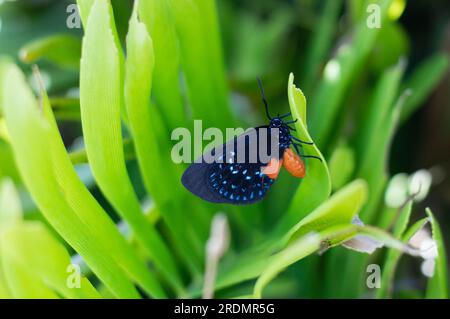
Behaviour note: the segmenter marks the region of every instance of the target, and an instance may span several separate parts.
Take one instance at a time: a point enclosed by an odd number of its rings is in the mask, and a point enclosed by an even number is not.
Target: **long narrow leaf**
[[[414,72],[406,81],[404,85],[404,89],[410,89],[412,92],[411,98],[406,102],[401,115],[401,122],[405,122],[411,115],[424,101],[431,92],[436,86],[448,70],[450,61],[449,56],[440,52],[429,57],[416,68]]]
[[[71,35],[59,34],[39,39],[27,44],[23,47],[21,49],[19,54],[22,61],[26,63],[32,63],[40,59],[45,59],[62,66],[71,68],[78,69],[81,55],[81,42],[79,38]]]
[[[88,280],[80,275],[79,282],[79,286],[69,286],[67,269],[71,263],[69,255],[62,245],[58,243],[40,222],[27,222],[9,227],[2,235],[2,252],[5,258],[11,258],[33,277],[39,279],[49,287],[60,295],[66,298],[100,298],[99,294]]]
[[[156,263],[154,264],[164,273],[163,264],[173,263],[171,253],[154,227],[145,217],[128,175],[123,152],[120,113],[122,92],[119,55],[110,26],[110,11],[106,0],[97,0],[92,7],[88,20],[83,44],[80,77],[80,98],[82,125],[88,159],[94,176],[100,188],[120,215],[128,222],[139,241]]]
[[[205,127],[231,127],[233,123],[228,101],[228,93],[225,80],[222,57],[219,50],[219,35],[214,2],[207,0],[190,0],[186,1],[170,0],[170,6],[175,22],[180,45],[181,59],[189,99],[192,109],[194,118],[202,119]]]
[[[428,282],[426,294],[426,298],[440,298],[444,299],[448,298],[448,283],[447,262],[446,255],[442,233],[440,227],[435,218],[433,214],[429,208],[427,208],[426,212],[431,222],[433,239],[435,240],[437,245],[438,255],[436,261],[436,269],[434,275]]]
[[[321,203],[327,199],[331,191],[331,183],[327,165],[325,160],[320,151],[316,145],[306,145],[304,148],[305,155],[317,156],[321,160],[312,158],[306,159],[307,171],[306,175],[295,194],[293,199],[287,212],[280,223],[279,230],[284,230],[288,229],[312,211]],[[293,118],[297,120],[296,124],[297,133],[298,137],[303,140],[309,142],[313,142],[307,129],[306,112],[306,99],[301,90],[294,85],[294,77],[291,72],[289,79],[288,86],[288,93],[289,103]]]
[[[179,72],[180,64],[179,49],[177,45],[177,39],[174,21],[170,13],[167,0],[141,0],[139,3],[139,16],[146,25],[154,44],[154,55],[158,63],[155,64],[154,71],[153,91],[158,108],[161,110],[163,117],[167,119],[170,128],[181,127],[185,121],[186,112],[184,108],[183,101],[179,85]],[[147,56],[141,61],[153,59]],[[146,61],[147,64],[152,61]]]
[[[107,254],[99,255],[98,251],[102,251],[102,246],[94,239],[95,237],[78,218],[73,210],[66,201],[65,196],[56,178],[53,166],[52,150],[53,146],[50,142],[52,137],[49,123],[45,121],[42,112],[26,84],[24,77],[15,65],[8,65],[2,76],[9,79],[3,82],[2,93],[2,99],[7,127],[10,134],[14,150],[15,157],[26,186],[34,198],[38,206],[46,218],[63,238],[82,255],[85,261],[112,292],[115,296],[129,298],[139,296],[132,283],[128,280],[123,272]]]
[[[334,120],[339,112],[346,92],[350,85],[351,81],[368,56],[375,43],[376,38],[379,32],[380,28],[368,28],[366,19],[363,16],[358,23],[352,37],[351,44],[346,44],[340,48],[335,58],[331,59],[327,64],[324,70],[322,79],[312,102],[311,127],[312,136],[314,136],[316,143],[321,147],[325,146],[329,139]],[[381,23],[383,23],[392,0],[379,0],[375,2],[380,6]]]
[[[169,189],[170,185],[164,186],[160,184],[167,180],[161,170],[163,166],[160,159],[161,157],[156,144],[156,138],[151,128],[152,124],[149,106],[151,87],[151,80],[154,66],[152,41],[149,36],[144,24],[138,21],[137,11],[135,10],[131,19],[127,40],[126,76],[125,81],[125,94],[126,108],[130,126],[133,136],[138,160],[142,173],[144,182],[150,193],[157,195],[158,189],[165,190]],[[154,261],[165,274],[167,278],[179,289],[181,290],[182,282],[176,266],[172,259],[164,255],[154,255]]]

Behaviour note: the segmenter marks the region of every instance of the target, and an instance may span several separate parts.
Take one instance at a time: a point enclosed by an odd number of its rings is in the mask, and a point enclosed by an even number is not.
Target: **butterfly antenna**
[[[270,121],[272,118],[269,113],[268,104],[265,95],[261,80],[260,78],[257,78],[258,83],[262,97],[262,100],[264,104],[265,108],[266,115]]]

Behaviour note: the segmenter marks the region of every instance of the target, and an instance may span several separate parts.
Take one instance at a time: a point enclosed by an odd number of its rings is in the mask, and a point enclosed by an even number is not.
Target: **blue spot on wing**
[[[261,164],[233,163],[233,171],[226,165],[220,166],[214,163],[209,166],[207,183],[212,192],[218,193],[222,197],[222,201],[226,203],[239,204],[250,204],[258,201],[262,199],[270,188],[274,181],[263,174],[260,174]]]
[[[265,165],[261,163],[237,163],[237,156],[235,151],[230,151],[223,146],[210,151],[209,156],[213,156],[217,161],[210,163],[206,163],[204,157],[189,166],[182,176],[182,184],[191,192],[204,200],[215,203],[226,203],[238,205],[249,204],[259,201],[264,197],[274,181],[274,180],[261,173],[261,167]],[[245,138],[244,134],[238,137],[238,139]],[[252,150],[257,151],[253,146]],[[226,150],[229,153],[225,154]]]

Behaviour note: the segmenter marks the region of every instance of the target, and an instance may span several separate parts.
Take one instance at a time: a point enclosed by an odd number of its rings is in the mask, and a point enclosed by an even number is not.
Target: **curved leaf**
[[[19,54],[21,60],[26,63],[33,63],[40,59],[45,59],[61,66],[78,69],[80,61],[81,51],[81,40],[77,37],[71,35],[59,34],[38,39],[22,47]]]
[[[449,55],[441,53],[437,53],[429,57],[416,68],[411,76],[405,81],[404,88],[412,91],[411,97],[406,101],[402,111],[400,121],[405,122],[413,113],[418,107],[420,107],[448,70],[450,62]]]
[[[438,253],[438,256],[436,260],[436,269],[434,275],[428,282],[426,294],[426,298],[440,298],[444,299],[448,298],[448,285],[447,262],[445,248],[441,230],[438,223],[435,218],[433,214],[429,208],[427,208],[426,212],[431,222],[433,239],[436,241]]]
[[[319,157],[322,161],[312,158],[306,159],[307,173],[296,192],[288,210],[284,215],[282,220],[278,228],[281,231],[288,229],[316,208],[321,203],[329,197],[331,190],[330,176],[326,162],[323,156],[316,145],[305,145],[304,150],[305,155],[310,155]],[[308,132],[306,123],[306,100],[301,90],[294,85],[294,77],[292,72],[289,77],[288,88],[288,95],[290,107],[294,120],[298,120],[295,124],[298,138],[304,141],[313,142]]]
[[[346,186],[333,195],[310,214],[304,218],[293,227],[286,236],[286,241],[292,242],[294,240],[312,231],[319,232],[334,225],[345,224],[350,224],[355,216],[361,209],[367,198],[367,184],[362,180],[356,180]]]
[[[139,201],[135,193],[127,172],[122,144],[121,121],[120,113],[121,109],[122,86],[120,61],[112,30],[110,26],[110,7],[106,0],[97,0],[92,6],[86,26],[86,33],[83,40],[82,57],[80,75],[80,101],[82,125],[88,160],[94,176],[101,190],[112,205],[130,226],[137,238],[155,262],[155,264],[162,272],[167,274],[164,267],[170,267],[169,263],[173,264],[171,253],[154,227],[145,217],[141,209]]]
[[[381,28],[368,28],[366,18],[364,15],[359,18],[354,30],[351,30],[352,34],[351,42],[343,45],[337,52],[336,56],[327,63],[324,70],[322,78],[312,102],[313,106],[311,116],[311,131],[319,147],[325,147],[330,137],[333,126],[333,122],[343,105],[343,100],[352,80],[358,72],[367,58],[374,45]],[[386,18],[388,9],[393,0],[378,0],[374,2],[380,6],[381,24]]]
[[[145,23],[154,43],[154,53],[155,57],[158,62],[154,67],[153,93],[155,97],[156,105],[162,112],[163,117],[167,119],[170,128],[181,127],[185,121],[186,116],[180,87],[178,86],[179,78],[180,59],[174,20],[170,13],[169,4],[167,0],[141,0],[139,3],[139,16],[143,23]],[[152,63],[144,60],[153,60],[153,56],[143,57],[141,61],[146,61],[143,63]]]
[[[315,234],[311,234],[298,239],[285,249],[275,255],[260,276],[257,281],[254,288],[254,298],[261,298],[263,289],[277,274],[290,265],[311,254],[318,250],[320,247],[321,239],[319,235]]]
[[[70,256],[62,245],[57,242],[43,225],[39,222],[25,222],[8,228],[2,235],[2,258],[12,258],[14,262],[21,266],[23,270],[35,278],[39,278],[45,285],[65,298],[100,298],[99,294],[92,285],[86,278],[80,278],[80,283],[79,287],[70,287],[67,283],[68,274],[67,269],[71,263]]]
[[[153,46],[145,25],[138,21],[137,11],[137,4],[130,22],[127,38],[127,50],[125,84],[125,98],[127,114],[140,168],[143,176],[143,180],[150,194],[157,196],[159,189],[163,191],[170,189],[170,184],[162,187],[161,183],[167,183],[169,182],[161,168],[164,166],[160,159],[161,157],[157,147],[158,143],[153,131],[149,105],[152,82],[152,76],[154,64],[153,57]],[[182,281],[180,275],[174,262],[169,256],[163,253],[157,254],[150,252],[154,257],[155,264],[159,265],[159,269],[165,273],[167,279],[180,290],[182,286]]]
[[[38,106],[30,89],[26,84],[24,76],[15,65],[8,65],[2,76],[9,79],[2,82],[2,101],[7,127],[10,135],[16,161],[27,188],[32,195],[36,203],[46,218],[63,238],[81,255],[92,270],[117,297],[130,298],[139,296],[135,288],[115,262],[108,254],[97,254],[104,249],[95,238],[96,237],[77,216],[74,208],[69,205],[66,199],[67,189],[61,187],[56,176],[52,154],[55,150],[55,145],[51,143],[52,139],[51,125],[44,119],[42,106]]]

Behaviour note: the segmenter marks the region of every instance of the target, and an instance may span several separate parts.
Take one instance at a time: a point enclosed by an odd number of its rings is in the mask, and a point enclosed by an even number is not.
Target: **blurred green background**
[[[199,114],[211,115],[203,117],[207,124],[223,128],[238,124],[243,127],[260,125],[264,120],[256,77],[262,77],[273,114],[286,112],[289,108],[286,93],[286,80],[290,72],[295,73],[297,86],[301,88],[308,102],[308,119],[311,135],[328,161],[334,192],[355,177],[366,179],[371,187],[371,153],[375,167],[387,156],[387,176],[399,176],[398,181],[423,168],[433,179],[427,196],[415,203],[411,220],[415,221],[422,217],[426,207],[431,207],[440,225],[448,251],[450,219],[450,81],[447,56],[450,52],[450,3],[445,0],[394,1],[373,43],[355,42],[359,22],[365,16],[365,1],[315,0],[217,0],[216,4],[221,44],[220,52],[203,44],[202,38],[192,41],[180,31],[182,59],[189,49],[183,48],[186,44],[202,53],[211,51],[225,65],[224,92],[230,97],[221,105],[222,78],[217,78],[206,90],[218,84],[217,107],[231,107],[230,121],[214,118],[214,112],[208,113],[195,105],[195,89],[201,96],[201,82],[195,82],[195,72],[202,74],[200,70],[183,65],[189,90],[181,84],[180,92],[192,99],[194,118]],[[31,86],[37,90],[30,65],[38,64],[47,89],[63,140],[75,163],[76,150],[82,149],[79,97],[79,60],[83,29],[70,29],[66,26],[67,8],[73,1],[51,0],[0,1],[0,54],[13,58],[26,75]],[[289,208],[299,182],[284,174],[265,202],[252,208],[229,209],[232,230],[233,254],[258,243]],[[284,297],[367,297],[360,289],[333,290],[332,286],[344,284],[326,279],[327,267],[338,264],[349,255],[345,252],[338,256],[325,256],[325,261],[290,268],[273,288],[269,296]],[[378,133],[369,129],[370,105],[377,102],[376,89],[380,82],[386,86],[378,98],[392,106],[404,89],[413,88],[413,95],[403,108],[395,134],[386,149],[370,146],[365,137]],[[406,256],[399,264],[396,297],[417,297],[426,284],[416,263]],[[120,43],[125,46],[129,20],[133,10],[133,0],[111,0]],[[327,62],[341,55],[349,71],[342,86],[328,87],[323,75]],[[1,168],[0,177],[9,176],[19,187],[25,218],[43,220],[28,193],[22,188],[20,178],[14,168]],[[94,196],[116,223],[120,218],[97,186],[89,169],[79,164],[77,172]],[[190,125],[192,119],[189,114],[180,119],[174,111],[162,108],[157,91],[155,99],[168,133],[177,124]],[[143,200],[147,196],[137,163],[132,153],[127,162],[127,169],[139,198]],[[391,208],[387,202],[367,214],[367,222],[385,228],[390,224],[381,218],[381,211]],[[68,39],[46,47],[40,43],[34,47],[34,41],[58,34],[71,35]],[[248,288],[244,283],[228,291],[223,289],[218,296],[230,297],[248,293]],[[336,151],[348,148],[352,150],[350,157],[333,161]],[[385,184],[378,193],[371,206],[377,206],[377,201],[384,202]],[[189,198],[189,205],[183,209],[186,214],[201,207]],[[0,157],[2,164],[15,166],[5,151]],[[342,47],[354,51],[350,62],[346,61]],[[209,219],[216,208],[205,205],[208,216],[206,230],[209,226]],[[194,292],[202,280],[194,277],[191,288]],[[309,279],[299,273],[324,273]],[[300,284],[290,284],[291,278],[297,278]],[[325,114],[331,107],[339,112]],[[0,121],[0,132],[5,131],[4,123]],[[390,82],[394,91],[389,100]],[[407,187],[407,182],[400,182],[400,187]],[[159,40],[150,32],[156,44]],[[397,71],[401,80],[395,81]],[[305,285],[300,282],[316,280]],[[183,278],[189,277],[183,269]],[[161,226],[164,235],[168,230]]]

